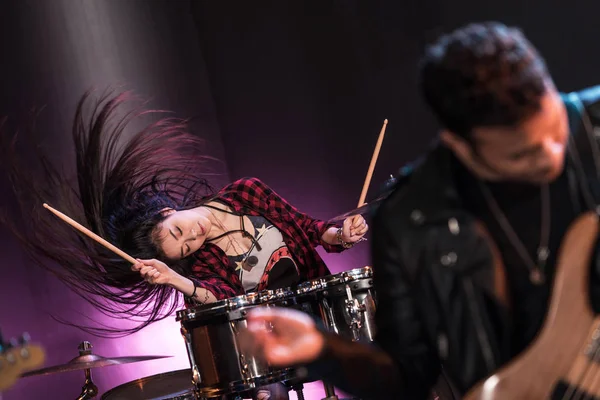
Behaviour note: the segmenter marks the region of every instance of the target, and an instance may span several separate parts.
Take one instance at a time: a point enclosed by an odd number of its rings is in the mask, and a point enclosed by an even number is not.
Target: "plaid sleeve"
[[[206,251],[202,252],[201,258],[197,258],[196,262],[192,268],[192,275],[187,277],[198,287],[205,289],[211,292],[218,300],[222,300],[231,297],[243,294],[243,288],[236,287],[235,282],[237,282],[234,276],[230,276],[230,271],[226,268],[222,266],[223,262],[217,255],[207,249]]]
[[[327,229],[333,226],[337,226],[336,224],[315,219],[300,211],[289,203],[263,182],[257,178],[246,178],[237,182],[244,187],[243,193],[245,200],[253,202],[253,204],[268,213],[282,214],[286,213],[294,220],[307,235],[312,245],[315,246],[321,245],[327,252],[340,252],[345,249],[340,245],[331,245],[322,241],[321,238]]]
[[[204,275],[196,273],[188,278],[192,280],[197,287],[205,289],[212,293],[217,299],[217,300],[221,300],[238,295],[237,290],[220,276],[212,274],[210,275]]]

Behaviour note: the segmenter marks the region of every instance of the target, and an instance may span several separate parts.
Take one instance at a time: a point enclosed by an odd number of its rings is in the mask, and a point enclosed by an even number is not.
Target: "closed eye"
[[[186,255],[190,253],[191,249],[189,245],[186,243],[181,249],[181,258],[183,259]],[[184,248],[186,249],[184,252]]]
[[[510,158],[515,161],[521,159],[539,152],[543,150],[543,147],[540,145],[536,145],[522,150],[516,153],[510,154]]]

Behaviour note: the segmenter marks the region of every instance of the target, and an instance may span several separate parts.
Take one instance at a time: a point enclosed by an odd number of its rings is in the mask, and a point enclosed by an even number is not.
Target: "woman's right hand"
[[[325,345],[325,337],[317,328],[315,322],[309,315],[294,309],[269,307],[257,307],[250,311],[247,318],[247,329],[242,333],[243,337],[242,343],[245,349],[256,356],[263,359],[274,366],[283,367],[309,363],[316,360],[322,352]]]
[[[144,280],[150,284],[167,285],[172,285],[172,283],[178,274],[161,261],[154,259],[143,260],[137,259],[138,263],[132,265],[131,269],[134,271],[138,271]]]

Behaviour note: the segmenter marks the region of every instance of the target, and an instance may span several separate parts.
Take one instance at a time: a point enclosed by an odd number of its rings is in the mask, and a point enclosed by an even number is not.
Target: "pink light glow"
[[[101,368],[92,370],[93,379],[99,390],[99,398],[104,393],[127,382],[152,375],[189,368],[189,361],[184,341],[180,333],[180,325],[173,315],[164,320],[156,323],[135,334],[122,338],[112,339],[96,338],[73,328],[54,323],[50,325],[57,330],[51,333],[47,331],[42,334],[33,334],[49,349],[49,355],[45,366],[55,365],[67,362],[77,355],[78,341],[87,340],[93,344],[93,353],[106,357],[153,355],[173,356],[169,358]],[[44,296],[40,304],[52,305],[49,309],[61,309],[73,316],[76,309],[99,323],[111,326],[124,327],[130,324],[126,321],[121,321],[108,318],[80,301],[77,297],[70,293],[66,297],[58,300]],[[57,375],[28,378],[27,382],[23,381],[18,385],[36,384],[43,385],[56,384],[61,395],[76,395],[83,383],[83,371],[77,371]],[[328,254],[319,248],[319,252],[323,257],[333,274],[365,266],[364,257],[358,248],[339,254]],[[322,382],[313,382],[304,385],[305,398],[311,400],[319,400],[325,397]],[[296,400],[297,396],[294,391],[290,391],[290,399]],[[60,348],[69,350],[67,351],[53,351]],[[338,390],[338,397],[343,395]],[[13,399],[7,395],[7,400]],[[24,322],[21,326],[28,326]]]
[[[115,357],[135,355],[162,355],[173,356],[168,358],[123,365],[117,367],[119,372],[106,370],[99,370],[96,374],[99,380],[104,377],[110,385],[102,388],[102,391],[107,391],[112,388],[130,381],[152,375],[186,368],[190,367],[184,341],[180,333],[180,326],[174,316],[158,322],[131,336],[112,340],[104,346],[104,353]]]

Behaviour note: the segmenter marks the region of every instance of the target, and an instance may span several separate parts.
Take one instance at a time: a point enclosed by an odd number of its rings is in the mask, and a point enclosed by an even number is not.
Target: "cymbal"
[[[27,372],[21,375],[22,377],[53,374],[57,373],[103,367],[114,365],[118,365],[163,358],[168,358],[173,356],[135,356],[125,357],[107,358],[93,354],[85,354],[72,359],[68,363],[44,368]]]
[[[371,201],[355,209],[330,219],[328,222],[340,222],[344,220],[349,217],[357,215],[362,215],[366,214],[370,212],[386,199],[390,193],[394,190],[395,186],[399,179],[390,174],[390,178],[384,182],[383,186],[380,188],[379,195]]]
[[[357,215],[362,215],[366,214],[370,212],[384,200],[387,196],[382,196],[378,198],[357,208],[343,214],[337,216],[329,220],[329,222],[340,222],[344,220],[349,217]]]

